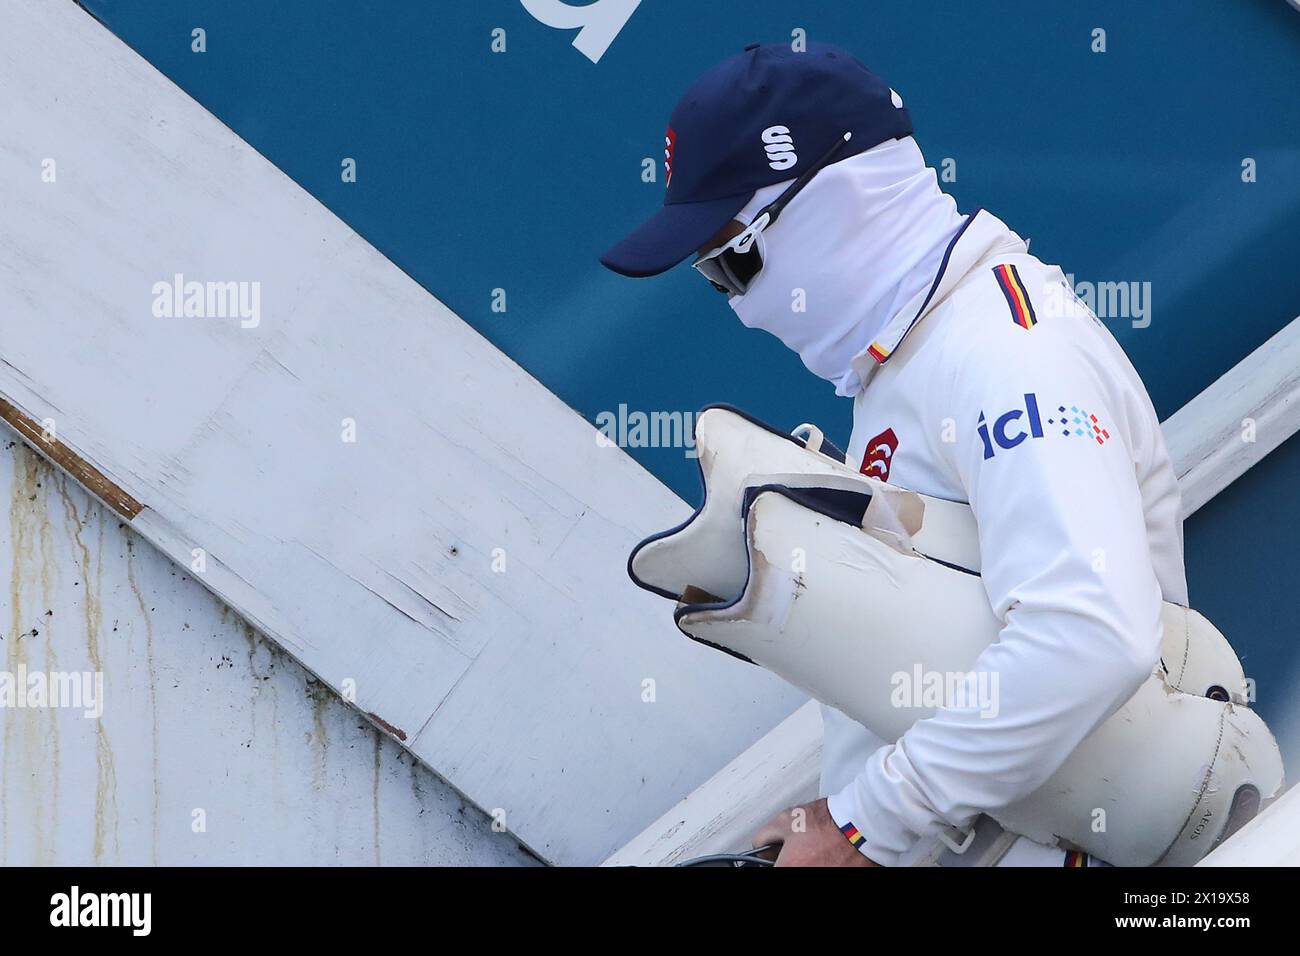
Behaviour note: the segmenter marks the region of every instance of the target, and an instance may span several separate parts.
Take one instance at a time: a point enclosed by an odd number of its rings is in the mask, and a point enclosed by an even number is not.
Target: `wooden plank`
[[[1170,454],[1179,471],[1185,516],[1192,514],[1300,428],[1300,317],[1287,325],[1167,420],[1164,429]]]
[[[1300,428],[1300,317],[1282,329],[1161,425],[1179,481],[1185,515],[1191,514]],[[807,759],[812,754],[820,754],[822,727],[807,716],[811,703],[803,706],[608,859],[606,865],[669,865],[684,858],[746,848],[754,826],[795,801],[789,794],[817,794],[821,763]],[[1243,422],[1248,419],[1256,422],[1252,441],[1243,441]]]
[[[53,421],[69,473],[79,461],[137,507],[130,526],[174,560],[480,806],[502,811],[506,826],[540,856],[559,863],[596,863],[791,711],[801,695],[757,669],[739,673],[730,661],[678,637],[656,598],[638,592],[624,576],[625,555],[639,537],[682,519],[688,508],[619,449],[599,443],[592,427],[72,3],[6,4],[0,40],[0,88],[10,91],[0,168],[5,214],[0,220],[0,396],[27,422]],[[175,282],[227,283],[243,297],[221,316],[222,287],[202,285],[195,316],[163,308]]]

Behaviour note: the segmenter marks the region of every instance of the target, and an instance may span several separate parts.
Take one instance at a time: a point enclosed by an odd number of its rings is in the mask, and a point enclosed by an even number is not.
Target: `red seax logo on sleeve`
[[[885,430],[868,441],[865,450],[860,472],[866,475],[887,483],[893,458],[898,446],[898,439],[891,427]]]

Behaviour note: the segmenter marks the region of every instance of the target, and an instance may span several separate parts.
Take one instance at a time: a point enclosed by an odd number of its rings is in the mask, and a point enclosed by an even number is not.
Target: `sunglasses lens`
[[[749,247],[748,251],[743,253],[733,249],[725,250],[720,257],[725,267],[737,281],[742,291],[747,289],[749,285],[762,269],[763,262],[762,257],[758,244],[755,243]]]
[[[728,285],[728,278],[717,258],[697,260],[694,266],[710,283],[717,291],[726,294],[734,294]]]
[[[762,268],[763,260],[759,242],[753,242],[744,253],[730,247],[695,262],[694,266],[718,291],[731,295],[743,295]]]

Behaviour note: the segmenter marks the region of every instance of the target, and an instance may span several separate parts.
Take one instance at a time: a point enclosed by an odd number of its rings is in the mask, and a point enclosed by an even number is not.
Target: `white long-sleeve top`
[[[826,709],[823,786],[834,821],[861,834],[860,851],[887,866],[947,826],[966,827],[977,814],[1024,798],[1054,773],[1083,738],[1118,708],[1150,673],[1159,656],[1161,599],[1187,604],[1178,488],[1153,407],[1135,370],[1105,327],[1074,297],[1061,270],[1029,256],[1026,244],[991,214],[978,211],[955,238],[931,287],[898,312],[855,363],[865,387],[857,396],[849,456],[867,473],[924,494],[970,503],[978,525],[983,583],[1002,630],[974,667],[997,675],[999,697],[994,717],[983,703],[943,708],[887,746],[840,713]]]

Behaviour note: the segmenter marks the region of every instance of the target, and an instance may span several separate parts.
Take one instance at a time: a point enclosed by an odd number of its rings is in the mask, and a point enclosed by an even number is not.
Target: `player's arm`
[[[873,755],[857,780],[827,801],[834,822],[863,836],[857,848],[877,863],[891,864],[920,837],[931,835],[944,825],[965,826],[976,814],[1007,805],[1033,792],[1054,773],[1083,739],[1137,690],[1159,657],[1160,593],[1150,558],[1141,499],[1130,455],[1112,416],[1127,411],[1107,407],[1101,382],[1062,336],[1045,334],[1007,355],[990,343],[961,358],[955,384],[935,405],[935,426],[948,416],[957,423],[957,439],[943,451],[967,495],[978,524],[983,582],[993,611],[1003,625],[999,638],[978,657],[975,673],[985,672],[984,687],[998,689],[991,708],[972,694],[963,706],[946,707]],[[1096,417],[1110,437],[1074,433],[1076,409]],[[1013,332],[1027,336],[1053,331],[1041,327]]]

